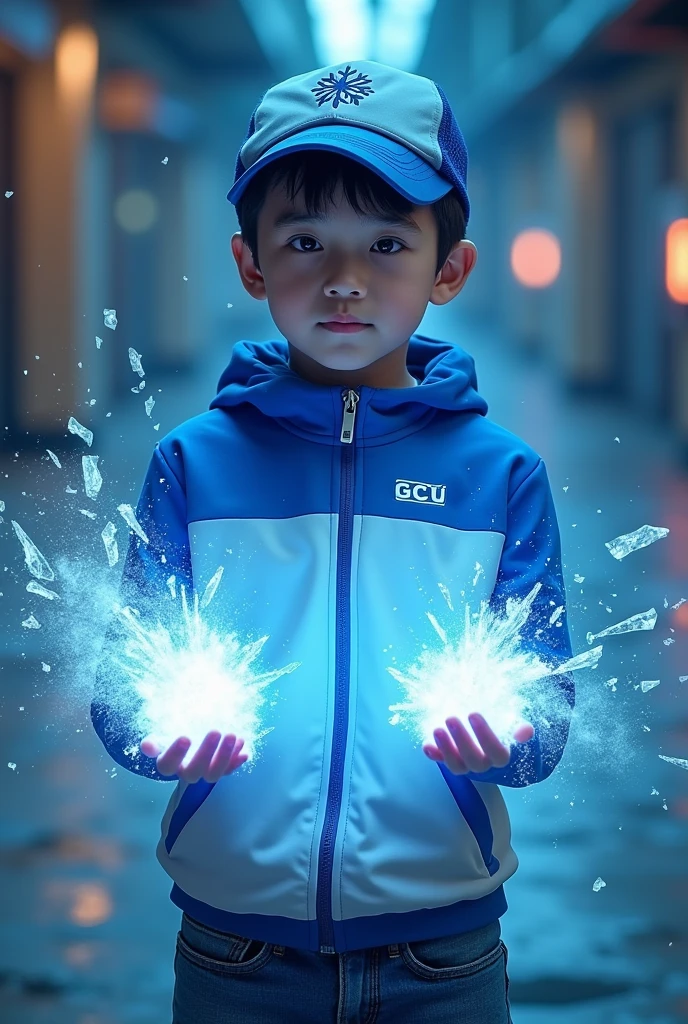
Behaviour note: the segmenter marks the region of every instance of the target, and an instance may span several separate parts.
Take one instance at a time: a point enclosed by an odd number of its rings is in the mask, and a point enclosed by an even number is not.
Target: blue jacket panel
[[[217,628],[267,640],[260,652],[261,671],[299,662],[298,669],[277,679],[275,699],[262,724],[271,730],[247,765],[215,784],[177,782],[162,822],[157,858],[173,880],[172,900],[195,918],[221,930],[304,949],[335,952],[468,931],[493,921],[507,910],[502,884],[518,870],[507,810],[499,786],[523,787],[548,778],[563,754],[575,697],[571,675],[551,675],[542,681],[558,711],[540,723],[531,742],[514,746],[507,767],[459,776],[428,759],[409,731],[390,725],[390,707],[404,697],[388,666],[408,667],[438,641],[427,612],[446,625],[450,614],[462,622],[465,603],[489,602],[494,609],[542,584],[522,638],[549,665],[572,657],[565,610],[551,625],[552,608],[565,605],[558,526],[545,466],[528,444],[487,419],[471,357],[453,345],[415,334],[408,345],[407,366],[420,385],[402,389],[323,387],[304,380],[289,369],[287,341],[238,342],[208,412],[184,422],[161,440],[154,451],[136,512],[149,543],[132,534],[122,580],[122,601],[148,615],[170,598],[169,576],[201,593],[220,566],[225,570],[210,609]],[[104,645],[92,708],[93,724],[113,759],[133,772],[167,782],[138,750],[117,658],[122,629],[113,622]]]

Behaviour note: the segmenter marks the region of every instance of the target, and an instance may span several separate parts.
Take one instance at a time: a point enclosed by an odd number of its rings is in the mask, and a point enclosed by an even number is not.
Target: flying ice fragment
[[[118,322],[116,316],[116,309],[103,309],[104,319],[104,325],[114,330],[115,330]]]
[[[24,551],[26,564],[31,574],[37,578],[52,581],[55,579],[54,573],[44,557],[35,545],[26,534],[16,521],[12,520],[12,525],[17,536],[22,544]]]
[[[130,363],[133,371],[139,374],[142,378],[145,374],[141,364],[141,356],[134,348],[130,347],[128,351]]]
[[[101,534],[105,547],[110,568],[117,563],[119,557],[117,544],[115,538],[116,528],[110,520],[106,525]]]
[[[79,436],[86,442],[89,447],[92,445],[93,437],[93,432],[86,428],[81,424],[71,415],[68,422],[68,429],[70,432]]]
[[[95,500],[102,486],[102,477],[97,467],[99,456],[82,456],[82,463],[85,491],[88,497]]]
[[[623,621],[608,628],[597,634],[587,633],[587,637],[588,643],[592,643],[596,639],[610,635],[617,635],[633,631],[650,630],[654,628],[657,618],[657,613],[654,607],[647,611],[634,615]]]
[[[206,608],[215,595],[223,574],[224,567],[220,566],[207,585],[200,603],[200,608]]]
[[[22,627],[36,629],[40,628],[40,624],[35,618],[32,613],[27,620],[22,621]]]
[[[634,532],[620,536],[604,544],[616,559],[620,560],[634,551],[647,546],[669,535],[669,529],[645,525]]]
[[[601,656],[603,649],[603,644],[570,659],[553,671],[552,675],[562,674],[571,671],[584,668],[596,668]]]
[[[50,600],[59,599],[59,595],[55,592],[44,587],[39,583],[33,580],[30,580],[25,589],[29,592],[35,593]]]
[[[146,543],[148,543],[148,538],[136,519],[131,505],[127,504],[119,504],[118,509],[128,526]]]
[[[642,680],[641,683],[641,688],[643,693],[647,692],[660,684],[660,680]]]
[[[593,891],[598,892],[601,888],[606,887],[606,883],[599,876],[593,884]]]
[[[55,464],[58,468],[62,468],[59,460],[57,456],[50,449],[46,449],[50,457]]]
[[[147,416],[150,418],[153,407],[155,404],[155,400],[151,395],[144,403]]]
[[[663,755],[657,755],[662,759],[668,762],[676,765],[687,770],[688,770],[688,760],[685,759],[675,758]]]

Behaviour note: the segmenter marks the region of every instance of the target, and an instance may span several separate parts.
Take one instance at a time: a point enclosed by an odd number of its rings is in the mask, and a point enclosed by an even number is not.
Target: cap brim
[[[429,163],[399,143],[376,132],[350,125],[332,125],[307,129],[283,140],[265,152],[235,183],[226,198],[235,205],[254,176],[266,165],[290,153],[306,150],[319,150],[339,153],[368,167],[408,200],[418,205],[426,205],[435,202],[451,190],[452,183],[437,173]]]

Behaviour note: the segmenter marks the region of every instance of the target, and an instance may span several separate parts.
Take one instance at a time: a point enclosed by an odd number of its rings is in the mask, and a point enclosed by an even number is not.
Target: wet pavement
[[[670,607],[688,594],[688,474],[677,466],[667,434],[610,400],[566,396],[544,364],[530,361],[478,326],[457,326],[453,308],[430,307],[418,332],[454,339],[476,357],[479,384],[493,419],[529,442],[546,460],[560,524],[574,653],[587,649],[586,635],[654,606],[659,614],[655,630],[608,639],[597,671],[577,675],[578,702],[565,755],[551,778],[527,790],[502,790],[510,812],[519,869],[505,887],[510,909],[501,921],[508,952],[514,1024],[672,1024],[688,1020],[688,772],[657,756],[688,758],[688,680],[688,605]],[[171,1019],[172,965],[180,912],[168,901],[171,882],[154,859],[160,820],[173,786],[136,778],[110,761],[91,727],[84,690],[72,686],[73,661],[41,631],[22,628],[21,621],[41,600],[27,601],[22,555],[9,519],[50,538],[37,516],[43,497],[62,503],[67,479],[37,454],[0,455],[0,496],[7,505],[0,531],[0,632],[7,649],[0,656],[2,803],[0,840],[0,1020],[5,1024],[163,1024]],[[141,401],[116,405],[96,445],[104,474],[117,479],[117,500],[134,503],[157,434],[142,413]],[[232,342],[216,346],[191,378],[165,380],[159,402],[160,434],[207,407]],[[671,528],[669,537],[616,562],[603,543],[646,524]],[[245,322],[230,338],[277,336],[264,317],[252,330]],[[82,535],[76,528],[63,535],[76,555]],[[639,682],[658,679],[661,684],[644,693]]]

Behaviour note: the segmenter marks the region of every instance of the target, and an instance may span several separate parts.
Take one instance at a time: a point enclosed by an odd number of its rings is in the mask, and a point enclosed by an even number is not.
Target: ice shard
[[[129,347],[128,351],[130,363],[133,371],[139,374],[142,378],[145,374],[141,364],[141,356],[133,347]]]
[[[117,544],[115,539],[116,527],[110,520],[106,525],[101,534],[105,547],[110,568],[117,563],[119,557]]]
[[[649,630],[654,629],[657,619],[657,613],[654,607],[646,611],[632,616],[621,622],[609,627],[597,634],[587,633],[587,641],[591,643],[596,639],[612,635],[618,635],[634,631]]]
[[[634,532],[620,536],[605,544],[612,555],[619,561],[634,551],[647,546],[669,535],[669,529],[645,525]]]
[[[115,309],[103,309],[104,321],[104,325],[113,330],[115,330],[118,322]]]
[[[39,579],[51,581],[55,579],[54,573],[44,557],[35,545],[22,529],[17,522],[11,520],[15,532],[23,547],[27,567],[33,576]]]
[[[89,447],[92,445],[93,437],[93,432],[86,428],[81,424],[71,415],[68,422],[68,429],[70,432],[79,436],[86,442]]]
[[[82,456],[82,463],[85,491],[88,497],[95,500],[102,486],[102,477],[97,467],[99,456]]]
[[[603,644],[588,651],[575,656],[556,669],[552,674],[554,675],[579,669],[586,668],[596,668],[602,654],[603,648]]]
[[[146,543],[149,543],[148,538],[136,519],[132,506],[128,504],[119,504],[118,509],[128,526]]]
[[[687,770],[688,770],[688,760],[684,759],[671,757],[663,755],[657,755],[662,759],[669,763],[674,764]]]
[[[205,608],[212,600],[216,592],[222,577],[224,569],[224,567],[220,566],[208,583],[206,587],[200,604],[201,608]]]
[[[62,468],[59,460],[57,456],[50,449],[46,449],[50,457],[55,464],[58,468]]]
[[[55,592],[44,587],[39,583],[34,580],[30,580],[25,589],[29,592],[35,593],[50,600],[59,599],[59,595]]]

